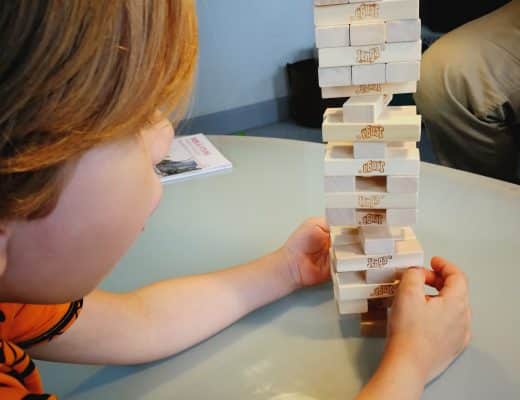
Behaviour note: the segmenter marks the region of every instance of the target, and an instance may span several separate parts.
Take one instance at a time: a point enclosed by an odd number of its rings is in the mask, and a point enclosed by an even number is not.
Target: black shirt
[[[465,23],[482,16],[492,11],[509,2],[511,0],[420,0],[420,12],[422,23],[435,32],[447,32]]]

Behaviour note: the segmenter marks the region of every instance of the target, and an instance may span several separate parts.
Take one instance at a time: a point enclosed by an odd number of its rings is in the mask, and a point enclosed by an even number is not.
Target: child
[[[172,125],[160,114],[174,109],[180,117],[191,86],[197,51],[196,23],[193,2],[186,0],[136,1],[21,1],[0,3],[0,46],[3,55],[0,70],[0,266],[0,397],[4,399],[55,398],[44,395],[39,376],[30,357],[56,361],[105,364],[144,363],[177,353],[207,338],[253,310],[301,288],[328,280],[329,229],[321,217],[304,222],[279,250],[250,263],[214,273],[165,281],[124,294],[114,294],[95,289],[97,285],[130,247],[161,198],[161,185],[152,167],[166,154],[173,135]],[[454,266],[439,258],[432,259],[433,271],[413,268],[404,275],[391,315],[387,347],[380,367],[358,398],[419,398],[425,382],[441,372],[469,342],[469,308],[465,276]],[[426,299],[422,290],[425,282],[440,289],[439,297]],[[208,304],[197,295],[202,291],[215,300]]]

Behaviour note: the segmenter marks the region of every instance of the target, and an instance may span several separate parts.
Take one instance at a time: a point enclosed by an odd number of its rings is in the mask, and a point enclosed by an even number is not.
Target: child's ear
[[[0,278],[5,273],[7,265],[7,253],[8,243],[10,236],[10,231],[7,225],[0,222]]]

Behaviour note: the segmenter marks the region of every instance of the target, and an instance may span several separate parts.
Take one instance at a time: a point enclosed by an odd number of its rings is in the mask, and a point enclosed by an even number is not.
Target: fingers
[[[413,292],[417,292],[424,296],[424,285],[426,281],[426,277],[425,270],[421,268],[410,268],[404,272],[401,278],[399,287],[398,292],[404,291],[405,292],[409,291]]]
[[[442,283],[437,288],[441,296],[454,296],[459,297],[467,295],[467,283],[465,275],[462,271],[453,264],[446,260],[440,257],[433,257],[431,261],[431,265],[438,277],[438,283]]]
[[[323,231],[328,234],[330,233],[330,228],[324,217],[313,217],[308,219],[307,219],[304,224],[311,226],[315,226],[319,228]]]

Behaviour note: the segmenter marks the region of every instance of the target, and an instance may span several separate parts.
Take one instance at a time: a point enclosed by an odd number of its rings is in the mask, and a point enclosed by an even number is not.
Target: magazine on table
[[[227,170],[232,168],[232,164],[213,144],[205,134],[200,133],[192,135],[175,137],[173,141],[168,156],[156,165],[156,171],[161,178],[162,183],[184,180],[191,177],[213,173],[220,171]]]

